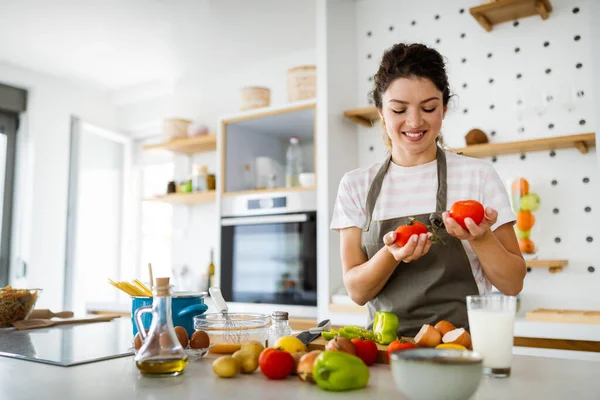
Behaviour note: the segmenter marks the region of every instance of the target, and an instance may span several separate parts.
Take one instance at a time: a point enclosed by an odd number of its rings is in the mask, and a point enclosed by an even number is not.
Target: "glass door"
[[[65,274],[65,309],[83,314],[87,306],[117,302],[120,292],[108,284],[108,278],[119,281],[124,275],[131,279],[127,266],[133,265],[126,261],[128,256],[128,248],[123,245],[131,228],[129,224],[131,213],[125,209],[131,194],[130,186],[131,141],[127,136],[83,123],[77,118],[72,119],[70,164],[66,267]]]
[[[17,114],[12,114],[0,112],[0,218],[0,287],[5,287],[8,283],[11,242],[12,212],[14,175],[15,158],[16,148],[16,133],[18,118]]]

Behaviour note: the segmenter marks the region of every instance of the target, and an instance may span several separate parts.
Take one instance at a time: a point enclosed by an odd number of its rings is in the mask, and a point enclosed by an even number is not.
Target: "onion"
[[[314,363],[316,359],[322,352],[321,350],[314,350],[305,354],[299,359],[296,371],[297,374],[301,380],[311,383],[315,382],[312,375]]]
[[[327,343],[325,350],[332,351],[336,351],[345,352],[356,356],[356,349],[355,345],[351,341],[351,340],[340,336],[336,336]]]

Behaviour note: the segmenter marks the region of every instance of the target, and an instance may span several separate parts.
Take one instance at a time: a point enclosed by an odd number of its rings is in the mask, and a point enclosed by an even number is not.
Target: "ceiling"
[[[106,89],[116,90],[155,81],[173,81],[185,76],[203,76],[229,69],[239,69],[241,65],[281,54],[315,47],[315,30],[316,0],[44,0],[0,0],[0,61],[37,71],[88,82]]]

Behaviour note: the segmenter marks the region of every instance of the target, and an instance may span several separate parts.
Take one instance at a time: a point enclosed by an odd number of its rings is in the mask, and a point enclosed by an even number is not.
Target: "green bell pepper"
[[[340,328],[339,332],[338,330],[338,335],[348,339],[361,338],[361,336],[358,332],[350,330],[349,330],[346,328]]]
[[[382,311],[377,311],[374,317],[373,327],[373,331],[375,335],[375,342],[386,345],[397,339],[397,332],[399,324],[398,318],[394,313],[390,312]]]
[[[325,351],[316,358],[313,368],[313,378],[317,384],[322,389],[332,391],[341,391],[359,389],[367,385],[370,375],[369,369],[363,361],[356,356],[347,353],[335,351]]]
[[[325,331],[321,332],[321,336],[326,340],[330,340],[334,338],[334,337],[338,335],[338,332],[335,330],[333,329],[329,331]]]
[[[357,337],[364,339],[368,339],[372,340],[375,337],[374,332],[370,331],[359,326],[347,326],[343,328],[345,334],[346,334],[354,337],[348,337],[351,339]]]

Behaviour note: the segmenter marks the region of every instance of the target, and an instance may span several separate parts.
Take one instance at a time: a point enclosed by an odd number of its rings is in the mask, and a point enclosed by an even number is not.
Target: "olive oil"
[[[170,359],[153,359],[141,361],[136,362],[136,365],[142,374],[153,375],[167,375],[171,376],[178,375],[183,372],[184,369],[188,363],[188,358],[172,358]]]

